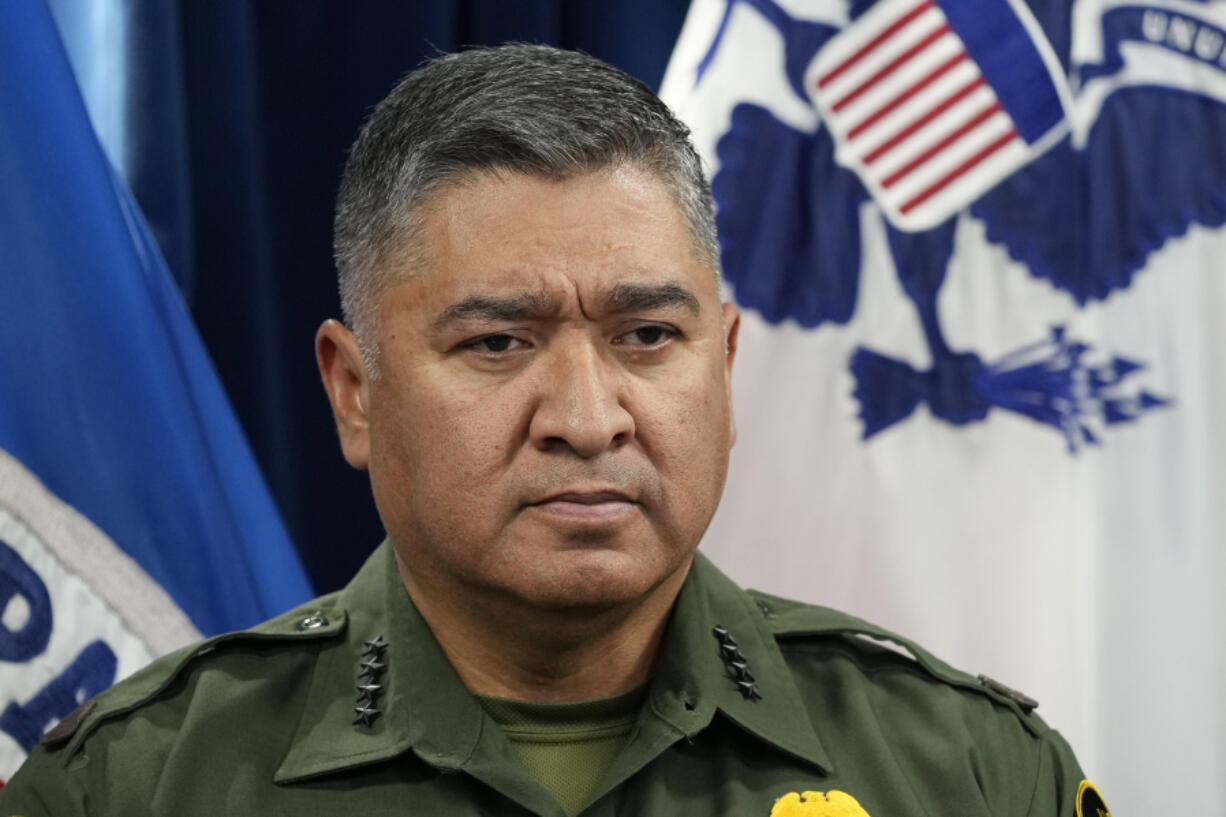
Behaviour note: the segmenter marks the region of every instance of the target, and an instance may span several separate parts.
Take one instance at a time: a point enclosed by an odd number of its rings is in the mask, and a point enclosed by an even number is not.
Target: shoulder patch
[[[816,636],[841,636],[868,649],[869,642],[879,648],[886,647],[912,660],[935,679],[952,686],[988,697],[1012,710],[1022,721],[1028,730],[1037,736],[1047,731],[1046,725],[1033,713],[1039,704],[1032,698],[983,675],[977,677],[952,667],[913,641],[851,615],[832,609],[778,597],[750,589],[750,596],[764,617],[777,640],[781,641]]]
[[[1082,780],[1078,790],[1076,804],[1076,817],[1111,817],[1110,812],[1097,788],[1088,780]]]

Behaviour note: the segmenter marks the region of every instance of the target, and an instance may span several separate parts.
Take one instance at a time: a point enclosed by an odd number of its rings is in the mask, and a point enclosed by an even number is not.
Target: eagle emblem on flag
[[[1226,221],[1226,3],[1095,0],[1029,5],[1021,0],[727,0],[705,54],[688,77],[697,98],[718,112],[707,116],[718,134],[699,149],[711,163],[725,277],[739,303],[775,325],[791,321],[806,329],[850,324],[861,300],[867,223],[879,218],[894,273],[918,321],[925,349],[912,359],[880,350],[868,339],[847,360],[864,440],[903,422],[922,404],[936,419],[961,428],[1004,410],[1059,432],[1071,453],[1101,442],[1106,432],[1174,404],[1174,396],[1149,386],[1148,363],[1135,351],[1105,350],[1079,338],[1067,321],[1036,327],[1031,343],[988,354],[951,341],[940,304],[960,223],[976,223],[988,243],[1081,311],[1104,303],[1133,285],[1145,270],[1150,256],[1194,225],[1215,228]],[[719,87],[705,87],[720,60],[734,60],[754,49],[756,65],[772,66],[775,78],[757,87],[723,70]]]

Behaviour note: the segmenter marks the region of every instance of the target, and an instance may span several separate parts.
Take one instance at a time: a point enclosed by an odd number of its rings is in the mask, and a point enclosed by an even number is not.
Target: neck
[[[688,566],[667,579],[645,598],[615,608],[596,610],[540,610],[502,596],[461,604],[448,603],[460,594],[426,592],[398,558],[397,562],[406,589],[466,687],[474,694],[543,703],[583,701],[615,696],[645,682],[650,676],[673,602],[688,572]]]

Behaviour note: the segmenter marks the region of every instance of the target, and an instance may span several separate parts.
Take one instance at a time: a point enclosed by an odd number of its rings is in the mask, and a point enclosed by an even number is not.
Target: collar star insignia
[[[761,695],[757,690],[756,685],[751,681],[737,681],[736,684],[738,690],[746,700],[755,701],[761,699]]]
[[[755,679],[745,658],[730,631],[721,626],[715,626],[711,631],[717,642],[721,658],[724,663],[728,676],[735,684],[737,690],[745,700],[752,702],[760,700],[762,697],[757,688]]]
[[[360,663],[361,670],[358,676],[359,679],[365,679],[376,680],[385,668],[385,664],[372,657]]]
[[[351,724],[356,725],[371,726],[376,718],[381,714],[377,708],[367,705],[363,705],[354,707],[355,717]]]
[[[382,685],[373,683],[361,684],[357,686],[358,694],[357,703],[365,702],[374,704],[382,690]]]
[[[367,641],[359,657],[354,711],[355,715],[351,725],[370,727],[381,714],[378,704],[379,699],[383,692],[382,675],[388,665],[382,660],[389,645],[381,634]]]

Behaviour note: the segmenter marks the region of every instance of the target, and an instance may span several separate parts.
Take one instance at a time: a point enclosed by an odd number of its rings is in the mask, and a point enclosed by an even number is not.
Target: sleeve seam
[[[1044,745],[1047,741],[1047,737],[1045,734],[1037,743],[1038,751],[1035,766],[1035,775],[1032,787],[1031,797],[1027,806],[1025,813],[1028,816],[1034,813],[1035,802],[1038,794],[1039,786],[1043,776],[1045,754],[1042,750]]]

